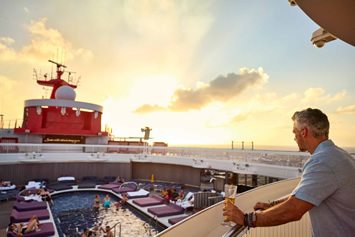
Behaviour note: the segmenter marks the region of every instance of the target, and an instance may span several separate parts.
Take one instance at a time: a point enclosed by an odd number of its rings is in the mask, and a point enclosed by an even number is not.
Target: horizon
[[[52,66],[48,63],[49,59],[65,63],[68,71],[73,71],[82,78],[76,93],[76,100],[104,106],[102,125],[106,124],[112,128],[115,135],[121,137],[142,137],[141,128],[148,126],[153,129],[151,133],[155,140],[173,144],[231,144],[231,141],[254,141],[254,145],[298,147],[293,139],[291,115],[296,111],[311,107],[320,109],[328,116],[330,123],[330,137],[338,147],[355,147],[355,85],[354,74],[355,48],[339,39],[326,44],[323,48],[315,48],[310,41],[312,33],[319,28],[301,9],[289,5],[287,1],[275,2],[255,1],[251,2],[235,1],[119,1],[109,0],[102,3],[95,1],[18,1],[0,2],[0,114],[4,114],[4,120],[22,120],[24,100],[40,98],[47,93],[32,79],[33,67],[41,74],[50,73]]]

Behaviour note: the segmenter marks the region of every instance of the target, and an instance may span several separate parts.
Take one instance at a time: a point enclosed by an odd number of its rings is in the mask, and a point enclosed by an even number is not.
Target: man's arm
[[[256,214],[256,226],[274,226],[284,224],[293,221],[299,220],[305,213],[311,209],[314,205],[302,200],[295,197],[295,196],[291,196],[281,203],[275,206],[264,211],[258,212]],[[233,205],[228,205],[223,209],[224,211],[223,216],[229,216],[229,220],[238,224],[243,225],[244,219],[244,213],[237,207]]]
[[[294,196],[290,196],[287,200],[280,204],[262,212],[256,213],[256,220],[257,218],[256,225],[259,226],[272,226],[284,224],[289,222],[296,221],[300,220],[304,214],[315,206],[312,204],[297,198]]]
[[[254,207],[254,209],[255,211],[261,209],[261,210],[265,210],[271,207],[282,203],[286,201],[287,199],[288,201],[289,196],[287,196],[287,197],[273,201],[268,203],[264,202],[257,202]]]

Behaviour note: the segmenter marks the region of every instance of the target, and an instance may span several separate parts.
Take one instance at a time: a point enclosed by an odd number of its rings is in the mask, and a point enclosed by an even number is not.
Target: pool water
[[[164,229],[155,223],[155,221],[126,204],[117,211],[113,203],[118,202],[120,199],[110,193],[111,205],[109,208],[102,207],[102,201],[108,193],[102,192],[71,192],[69,193],[53,196],[54,205],[51,208],[52,213],[60,236],[74,236],[72,237],[81,236],[85,228],[92,229],[95,224],[104,229],[107,225],[111,227],[117,223],[121,223],[121,237],[140,236],[153,236]],[[100,195],[101,203],[100,208],[95,208],[93,207],[96,194]],[[120,232],[119,224],[111,231],[118,237]],[[98,236],[104,236],[103,232]]]

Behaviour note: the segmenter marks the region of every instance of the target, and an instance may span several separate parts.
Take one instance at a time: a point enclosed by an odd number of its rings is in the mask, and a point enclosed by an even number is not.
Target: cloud
[[[16,87],[16,83],[17,84],[15,80],[11,80],[8,78],[0,75],[0,93],[1,91],[4,95],[11,91],[12,89]]]
[[[268,76],[260,67],[257,72],[255,69],[249,71],[247,68],[240,69],[240,74],[230,73],[226,76],[222,75],[219,76],[208,84],[199,83],[197,89],[187,88],[179,88],[174,92],[169,105],[165,110],[175,112],[186,112],[190,110],[199,110],[211,104],[218,102],[224,103],[236,97],[246,90],[251,87],[261,86],[267,82]],[[162,111],[162,107],[156,106],[150,106],[146,104],[137,109],[135,112],[139,111],[147,113],[156,111],[155,109]]]
[[[304,97],[302,100],[303,103],[320,102],[329,104],[330,103],[339,100],[345,96],[347,91],[343,90],[335,95],[333,96],[329,95],[325,95],[324,96],[325,92],[323,88],[308,88],[304,93]]]
[[[5,44],[10,45],[14,43],[15,42],[12,38],[8,37],[0,37],[0,42],[4,42]]]
[[[240,122],[246,120],[249,116],[251,112],[247,112],[245,113],[241,113],[231,118],[230,122],[233,123]]]
[[[1,37],[0,40],[0,62],[3,61],[11,61],[16,59],[16,54],[15,50],[9,47],[8,46],[14,43],[14,40],[12,38],[6,37]]]
[[[133,110],[133,113],[144,114],[149,113],[162,111],[166,111],[167,109],[158,105],[154,105],[154,106],[147,104],[145,104],[135,110],[134,112]]]
[[[342,114],[355,114],[355,105],[349,105],[351,106],[341,107],[340,107],[336,109],[335,113]]]
[[[24,7],[24,11],[27,13],[29,13],[29,11],[27,7]]]
[[[63,37],[61,33],[57,30],[52,28],[47,28],[46,24],[47,18],[43,18],[36,21],[31,21],[31,23],[25,27],[30,35],[31,43],[25,46],[17,52],[12,48],[9,45],[15,41],[13,39],[4,37],[0,39],[0,56],[0,61],[18,61],[31,62],[35,61],[42,62],[47,60],[52,57],[59,52],[66,52],[59,55],[63,60],[65,55],[66,60],[72,60],[77,57],[87,61],[91,60],[94,56],[90,50],[80,48],[78,49],[74,49],[71,43]],[[3,41],[6,44],[2,44]]]

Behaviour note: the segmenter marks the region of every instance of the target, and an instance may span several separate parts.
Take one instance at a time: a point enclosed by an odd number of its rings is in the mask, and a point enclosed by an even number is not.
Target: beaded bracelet
[[[249,229],[250,227],[255,228],[256,226],[256,216],[255,212],[250,212],[252,213],[245,213],[244,216],[243,225],[248,227]]]
[[[270,202],[269,200],[269,204],[271,208],[272,207],[276,205],[277,203],[278,205],[278,200],[274,201]]]

